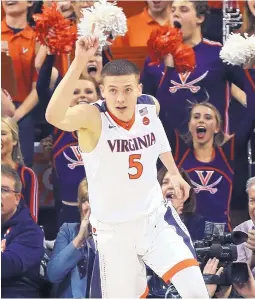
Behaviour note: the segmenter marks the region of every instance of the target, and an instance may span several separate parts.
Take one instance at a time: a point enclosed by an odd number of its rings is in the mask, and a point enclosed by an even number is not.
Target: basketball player
[[[159,156],[170,173],[172,182],[179,198],[184,200],[188,199],[190,187],[181,177],[172,157],[171,150],[161,123],[156,112],[156,102],[150,96],[142,95],[142,87],[139,83],[139,69],[132,63],[125,60],[116,60],[107,64],[103,69],[101,91],[105,100],[90,105],[86,104],[69,107],[72,100],[72,90],[89,58],[94,55],[98,47],[98,39],[90,35],[77,41],[76,46],[75,58],[67,73],[55,91],[48,106],[45,119],[53,125],[65,131],[78,131],[78,138],[87,174],[91,207],[91,215],[90,219],[99,254],[102,298],[135,298],[146,297],[148,293],[145,265],[146,264],[167,283],[171,280],[183,298],[209,298],[195,255],[188,231],[173,208],[167,209],[163,203],[161,189],[157,181],[156,163]]]

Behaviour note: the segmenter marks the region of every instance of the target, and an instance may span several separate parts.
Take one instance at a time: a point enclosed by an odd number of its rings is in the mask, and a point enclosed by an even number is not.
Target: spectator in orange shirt
[[[17,94],[13,97],[13,101],[16,108],[13,118],[19,123],[21,148],[25,163],[28,166],[32,166],[34,149],[34,124],[31,113],[32,110],[36,105],[38,101],[37,93],[35,89],[37,74],[34,63],[36,49],[35,34],[31,27],[28,24],[27,19],[29,11],[32,9],[33,3],[32,1],[3,1],[2,4],[6,15],[2,21],[1,34],[2,32],[1,40],[5,42],[7,49],[1,49],[3,50],[7,50],[13,62],[14,72],[16,78],[17,90]]]
[[[147,47],[147,42],[152,31],[158,27],[161,26],[170,24],[170,20],[171,10],[170,11],[172,1],[147,1],[147,4],[143,11],[135,15],[128,18],[127,23],[128,30],[127,34],[123,37],[117,38],[113,45],[115,47],[129,46],[130,47]]]

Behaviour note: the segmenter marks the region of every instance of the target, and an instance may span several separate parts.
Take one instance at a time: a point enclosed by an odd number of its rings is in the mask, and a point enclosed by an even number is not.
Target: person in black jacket
[[[18,173],[8,165],[1,165],[1,284],[1,292],[2,298],[39,298],[40,281],[39,277],[40,269],[40,263],[44,253],[43,242],[43,233],[39,226],[33,220],[29,211],[21,197],[21,193],[22,185]]]

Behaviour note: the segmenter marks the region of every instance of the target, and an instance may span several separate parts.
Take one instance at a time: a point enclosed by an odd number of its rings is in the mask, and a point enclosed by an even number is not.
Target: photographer
[[[249,197],[248,204],[249,214],[251,219],[242,223],[235,228],[234,231],[242,231],[248,234],[248,238],[247,242],[242,244],[238,245],[238,262],[247,262],[250,267],[254,277],[255,277],[255,177],[251,177],[247,182],[246,189],[247,194],[248,192],[248,199]]]
[[[231,298],[231,292],[233,295],[233,291],[239,292],[237,293],[244,298],[254,298],[255,296],[255,282],[254,278],[250,269],[248,267],[248,271],[249,277],[247,282],[239,285],[240,284],[235,284],[228,286],[217,286],[215,283],[214,285],[206,284],[207,289],[210,296],[210,297],[223,298]],[[215,258],[211,259],[209,259],[205,267],[204,266],[203,274],[206,275],[215,275],[220,276],[224,270],[223,267],[218,268],[219,262],[219,260]],[[236,292],[234,296],[235,297],[237,296]]]

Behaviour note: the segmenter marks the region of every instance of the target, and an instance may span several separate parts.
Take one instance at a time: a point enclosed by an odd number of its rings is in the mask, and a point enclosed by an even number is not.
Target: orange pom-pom
[[[193,49],[187,45],[183,44],[183,39],[182,34],[180,29],[176,28],[171,28],[167,26],[163,26],[153,31],[152,32],[149,39],[147,43],[148,47],[148,53],[151,60],[150,65],[159,64],[168,54],[172,54],[175,64],[176,70],[179,72],[192,71],[195,66],[195,54]]]
[[[180,44],[178,48],[176,50],[173,57],[176,70],[179,73],[191,72],[194,70],[196,63],[194,49],[189,46],[185,44]]]
[[[182,34],[180,30],[175,28],[172,28],[167,26],[163,26],[159,28],[158,28],[152,32],[149,39],[147,43],[148,47],[149,57],[151,58],[152,64],[159,63],[161,59],[165,56],[170,53],[174,53],[178,47],[182,42]]]
[[[43,8],[42,14],[38,14],[32,15],[36,23],[35,29],[37,40],[43,45],[47,46],[52,54],[56,54],[59,55],[65,53],[70,53],[74,45],[77,38],[77,34],[75,28],[70,20],[65,19],[63,15],[57,10],[57,4],[53,3],[51,6],[47,6]]]

